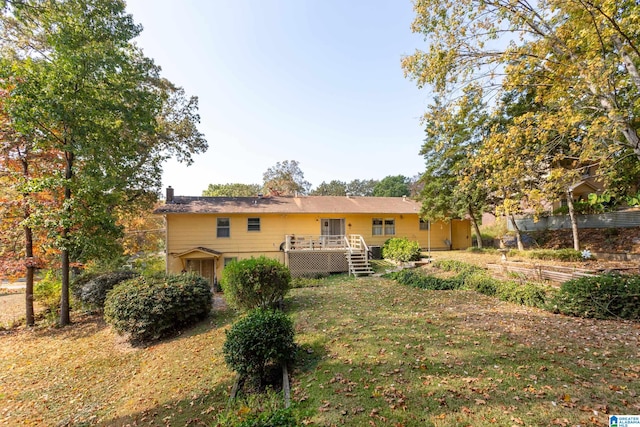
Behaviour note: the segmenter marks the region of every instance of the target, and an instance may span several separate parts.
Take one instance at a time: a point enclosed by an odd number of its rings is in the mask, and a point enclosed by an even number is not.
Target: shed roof
[[[257,197],[197,197],[175,196],[172,202],[166,203],[155,210],[155,214],[229,214],[233,213],[242,214],[279,213],[300,213],[333,214],[337,213],[366,214],[416,214],[420,212],[421,204],[412,199],[401,197],[310,196],[296,197],[283,197],[279,196]]]

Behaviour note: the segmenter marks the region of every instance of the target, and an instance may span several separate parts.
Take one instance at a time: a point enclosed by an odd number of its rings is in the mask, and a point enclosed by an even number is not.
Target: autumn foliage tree
[[[183,91],[160,77],[158,68],[132,41],[142,30],[126,12],[124,1],[88,0],[24,0],[1,3],[0,88],[6,92],[5,111],[16,134],[38,139],[31,141],[41,152],[59,152],[58,168],[41,180],[43,188],[57,198],[45,224],[53,245],[60,251],[62,286],[60,325],[69,324],[69,270],[72,262],[110,255],[121,250],[122,226],[118,224],[117,211],[129,206],[139,208],[146,194],[159,191],[162,162],[171,155],[190,163],[192,155],[207,149],[206,141],[197,129],[197,99],[186,97]]]
[[[299,194],[304,195],[308,193],[311,187],[310,183],[304,179],[304,174],[299,165],[299,162],[295,160],[286,160],[281,162],[277,162],[274,166],[268,168],[263,175],[263,187],[266,194],[289,196]]]
[[[557,168],[569,157],[578,165],[588,164],[599,167],[599,177],[605,184],[613,183],[620,189],[635,179],[640,152],[640,107],[637,102],[640,91],[640,23],[640,3],[632,0],[555,0],[533,3],[526,0],[469,0],[453,1],[417,0],[414,4],[416,15],[412,30],[424,35],[430,47],[403,58],[402,65],[407,76],[415,80],[419,87],[428,86],[439,96],[453,98],[460,96],[467,86],[481,85],[487,98],[503,101],[494,106],[497,123],[488,138],[482,157],[491,167],[489,178],[496,188],[502,186],[503,206],[509,213],[521,208],[523,200],[537,198],[534,190],[548,196],[559,188],[570,189],[579,170]],[[532,95],[529,109],[519,112],[508,120],[502,120],[505,96],[516,93]]]

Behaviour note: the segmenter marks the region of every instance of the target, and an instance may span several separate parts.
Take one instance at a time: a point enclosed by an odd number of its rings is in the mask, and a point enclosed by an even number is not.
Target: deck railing
[[[352,234],[352,235],[345,236],[348,244],[348,249],[352,252],[361,252],[368,253],[369,249],[364,239],[361,235]]]
[[[285,250],[288,251],[313,250],[347,250],[347,245],[346,236],[342,235],[287,235],[285,242]]]

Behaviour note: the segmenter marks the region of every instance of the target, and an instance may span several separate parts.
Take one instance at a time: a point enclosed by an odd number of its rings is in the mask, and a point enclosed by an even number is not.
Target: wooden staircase
[[[368,276],[374,273],[369,260],[368,248],[361,235],[351,235],[345,239],[347,243],[347,249],[345,255],[348,263],[349,273],[350,275],[359,276]]]

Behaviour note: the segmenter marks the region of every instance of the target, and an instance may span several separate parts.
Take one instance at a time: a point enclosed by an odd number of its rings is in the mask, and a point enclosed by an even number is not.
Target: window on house
[[[220,238],[225,238],[230,237],[230,219],[228,218],[217,218],[217,237]]]
[[[247,231],[260,231],[260,218],[248,218],[247,223]]]
[[[393,219],[385,219],[384,222],[384,234],[387,235],[395,235],[395,220]]]
[[[237,257],[225,257],[223,262],[223,266],[226,267],[230,262],[237,261]]]
[[[422,230],[429,230],[429,221],[421,219],[420,218],[419,229]]]
[[[372,235],[376,236],[377,235],[383,235],[383,220],[380,218],[373,218],[372,221]]]

